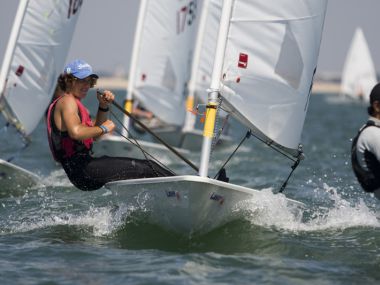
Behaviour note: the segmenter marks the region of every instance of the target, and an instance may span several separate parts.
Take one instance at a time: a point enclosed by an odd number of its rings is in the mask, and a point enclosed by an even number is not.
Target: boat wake
[[[307,205],[304,207],[290,208],[287,206],[285,198],[278,194],[273,194],[271,190],[267,189],[260,192],[261,198],[249,201],[242,207],[245,214],[244,218],[254,225],[295,232],[303,232],[331,230],[342,230],[355,227],[371,227],[380,228],[380,216],[376,214],[376,210],[371,208],[377,205],[375,200],[373,205],[368,206],[360,197],[358,200],[352,201],[342,197],[338,192],[336,188],[332,188],[325,184],[323,190],[327,193],[330,200],[327,207],[325,201],[323,205]]]
[[[133,233],[127,229],[132,227],[135,231],[140,225],[162,235],[165,231],[156,227],[149,227],[152,214],[149,209],[149,201],[131,205],[117,200],[109,190],[102,190],[97,193],[87,193],[75,190],[71,191],[58,191],[54,188],[48,188],[17,198],[9,198],[0,205],[1,211],[8,212],[7,218],[0,222],[1,234],[11,234],[45,229],[50,230],[60,226],[78,227],[88,235],[95,237],[106,237],[121,236],[125,238],[129,235],[137,236]],[[370,205],[360,198],[354,201],[342,197],[335,188],[330,187],[325,184],[322,189],[330,200],[326,204],[325,197],[323,203],[310,205],[298,203],[292,203],[282,194],[274,194],[270,188],[262,190],[254,199],[242,202],[233,209],[233,216],[236,222],[230,221],[220,227],[228,230],[230,223],[234,229],[238,223],[244,228],[239,229],[247,234],[258,227],[265,231],[278,231],[292,233],[299,233],[325,231],[340,231],[351,228],[362,227],[380,228],[380,218],[376,213],[376,203]],[[83,199],[89,195],[92,195],[92,199]],[[59,177],[61,172],[54,173]],[[222,231],[218,228],[212,231]],[[55,180],[50,175],[49,179]],[[252,226],[247,228],[247,223]],[[145,230],[138,230],[139,233]],[[62,186],[67,186],[64,182]]]

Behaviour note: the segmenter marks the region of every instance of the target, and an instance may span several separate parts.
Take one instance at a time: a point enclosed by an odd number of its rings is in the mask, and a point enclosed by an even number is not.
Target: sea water
[[[241,204],[241,218],[204,235],[182,236],[150,224],[143,209],[136,210],[123,201],[113,200],[107,188],[92,192],[83,192],[73,187],[60,167],[52,159],[49,152],[43,120],[32,136],[33,143],[19,154],[9,144],[1,146],[1,158],[16,156],[13,162],[37,174],[42,178],[44,186],[21,191],[10,191],[0,197],[0,284],[378,284],[380,277],[380,201],[361,190],[351,170],[350,149],[352,139],[367,117],[365,105],[338,100],[334,94],[317,94],[312,96],[302,138],[305,157],[293,174],[283,194],[276,194],[291,170],[292,162],[257,141],[252,137],[240,148],[226,167],[228,175],[233,183],[262,190],[260,199]],[[212,155],[211,175],[215,174],[233,150],[234,145],[214,151]],[[305,203],[305,207],[295,212],[283,203],[283,196]],[[179,173],[189,172],[189,168],[178,162],[168,161],[169,166]],[[92,92],[86,100],[94,112],[97,105]],[[238,128],[234,135],[238,141],[244,136],[246,129]],[[188,157],[196,163],[199,158],[199,154],[193,153]],[[8,131],[2,130],[2,140]],[[119,98],[123,97],[122,92],[116,92]]]

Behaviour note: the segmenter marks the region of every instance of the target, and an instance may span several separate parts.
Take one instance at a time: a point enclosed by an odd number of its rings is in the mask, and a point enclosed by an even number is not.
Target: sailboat
[[[359,26],[356,30],[349,49],[345,62],[342,74],[341,89],[341,94],[355,100],[359,100],[368,103],[369,101],[369,96],[372,89],[377,84],[377,78],[375,69],[368,45],[363,32]]]
[[[197,12],[196,0],[165,0],[161,1],[141,0],[131,60],[125,108],[131,114],[135,99],[156,116],[166,126],[155,130],[158,136],[164,138],[170,145],[177,146],[178,137],[177,132],[183,126],[185,115],[185,97],[187,90],[187,82],[190,76],[191,60],[193,53],[193,39],[195,35],[196,18]],[[114,135],[107,135],[94,146],[95,153],[99,153],[125,155],[131,157],[139,157],[143,155],[139,149],[134,146],[134,140],[129,141],[125,139],[129,134],[131,123],[128,117],[124,115],[122,136]],[[167,150],[162,145],[151,141],[138,140],[137,144],[155,156]],[[185,150],[177,150],[183,153],[189,153]]]
[[[17,133],[16,139],[22,142],[24,148],[30,144],[30,135],[37,126],[45,111],[53,95],[56,86],[57,78],[64,65],[80,10],[82,1],[30,0],[21,0],[19,4],[0,73],[0,110],[2,115],[0,129],[5,137]],[[3,159],[0,159],[0,187],[3,191],[17,187],[30,187],[41,183],[40,178],[31,172],[12,163],[10,158],[5,158],[2,152]]]
[[[224,0],[223,5],[211,82],[209,88],[207,110],[199,173],[193,175],[117,181],[106,184],[107,188],[121,200],[144,209],[145,213],[150,213],[149,221],[169,230],[183,234],[206,233],[234,219],[234,212],[246,201],[256,201],[259,205],[261,190],[241,186],[209,178],[209,168],[210,152],[214,128],[215,115],[220,105],[241,122],[256,136],[267,144],[288,155],[298,162],[302,159],[302,150],[300,146],[300,139],[307,110],[314,76],[316,69],[327,3],[327,0],[270,0],[266,1],[254,0]],[[302,202],[286,198],[282,193],[289,208],[302,207]]]
[[[214,54],[216,49],[217,37],[222,8],[222,1],[216,0],[204,0],[199,21],[197,36],[195,44],[191,75],[188,86],[188,93],[186,101],[186,108],[187,110],[184,124],[180,134],[181,138],[181,142],[180,147],[193,150],[201,150],[203,136],[202,130],[197,127],[197,119],[202,118],[199,113],[197,106],[204,105],[207,101],[207,89],[210,83],[214,58]],[[233,138],[226,132],[229,128],[226,114],[221,110],[218,111],[224,114],[218,114],[217,118],[219,133],[214,140],[219,144],[232,144]]]

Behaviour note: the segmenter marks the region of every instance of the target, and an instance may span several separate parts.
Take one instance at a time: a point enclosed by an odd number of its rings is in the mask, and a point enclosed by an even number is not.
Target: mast
[[[227,42],[227,38],[229,27],[229,22],[232,10],[232,4],[234,0],[224,0],[223,5],[220,24],[218,34],[218,38],[216,51],[210,87],[208,95],[208,103],[206,109],[206,117],[203,135],[203,140],[199,173],[200,176],[207,177],[210,156],[215,123],[217,107],[218,107],[218,96],[220,89],[220,81],[222,74],[223,62],[225,50]]]
[[[137,61],[139,56],[139,52],[141,41],[141,36],[144,22],[145,18],[147,4],[149,0],[141,0],[140,4],[138,17],[136,29],[135,31],[133,47],[131,60],[129,73],[129,77],[127,89],[126,99],[124,107],[127,112],[132,113],[133,95],[134,90],[135,86],[137,67]],[[122,133],[125,137],[129,135],[125,129],[129,129],[130,125],[130,118],[124,114],[123,121],[123,125],[126,127],[122,129]]]
[[[11,61],[14,53],[16,44],[18,39],[21,27],[26,11],[29,0],[20,0],[20,1],[10,36],[4,57],[4,58],[0,73],[0,101],[4,95],[5,96],[4,92],[6,85],[5,83],[9,73]]]
[[[202,10],[196,41],[195,50],[193,60],[193,62],[189,84],[189,91],[186,102],[186,116],[184,125],[183,130],[184,131],[192,130],[194,128],[195,120],[195,115],[190,112],[189,109],[194,109],[195,92],[197,76],[197,72],[199,68],[200,59],[201,53],[202,43],[204,36],[206,26],[206,22],[209,12],[210,0],[204,0]]]

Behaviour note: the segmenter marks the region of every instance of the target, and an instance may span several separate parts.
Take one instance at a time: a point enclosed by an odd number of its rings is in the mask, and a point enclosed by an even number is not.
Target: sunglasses
[[[76,81],[83,84],[88,84],[92,87],[94,87],[95,86],[97,82],[97,78],[92,77],[88,77],[83,79],[75,78],[74,77],[75,81]]]

